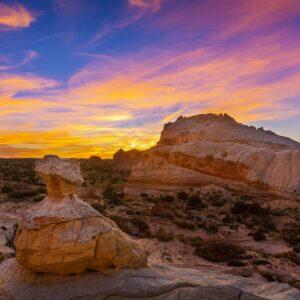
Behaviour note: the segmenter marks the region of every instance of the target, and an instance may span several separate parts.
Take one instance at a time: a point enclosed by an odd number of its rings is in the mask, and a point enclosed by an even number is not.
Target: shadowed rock
[[[34,272],[65,274],[78,274],[88,270],[101,270],[105,268],[115,267],[119,268],[126,267],[140,267],[146,265],[146,257],[135,241],[131,239],[116,226],[114,222],[106,218],[89,205],[78,198],[75,193],[76,187],[82,180],[80,173],[79,163],[74,160],[62,160],[56,156],[47,156],[42,160],[36,163],[36,171],[44,178],[47,186],[48,196],[32,210],[27,212],[21,223],[15,240],[16,254],[17,261],[26,268]]]
[[[147,268],[123,270],[119,272],[112,271],[106,274],[98,273],[87,273],[80,276],[67,277],[62,279],[61,276],[32,274],[23,269],[23,270],[16,264],[14,259],[10,259],[0,266],[0,299],[15,299],[30,300],[34,299],[53,300],[51,299],[61,300],[82,299],[80,300],[100,299],[123,299],[145,299],[178,300],[183,299],[196,300],[200,299],[211,300],[264,300],[268,299],[277,300],[294,300],[299,299],[300,295],[299,291],[286,284],[274,283],[267,283],[260,280],[239,277],[226,274],[220,274],[209,271],[185,269],[166,265],[154,265]]]

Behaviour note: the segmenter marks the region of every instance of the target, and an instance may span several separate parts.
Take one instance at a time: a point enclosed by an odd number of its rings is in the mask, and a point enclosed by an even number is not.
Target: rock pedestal
[[[74,160],[62,160],[56,156],[47,156],[42,160],[36,163],[36,170],[46,182],[48,195],[34,210],[29,211],[21,221],[15,241],[17,261],[27,269],[33,272],[52,273],[64,275],[73,274],[79,274],[87,270],[96,270],[100,271],[106,268],[141,267],[146,265],[147,259],[144,253],[140,248],[137,243],[120,230],[110,219],[106,218],[89,205],[78,198],[75,193],[76,185],[82,181],[80,171],[79,162]]]

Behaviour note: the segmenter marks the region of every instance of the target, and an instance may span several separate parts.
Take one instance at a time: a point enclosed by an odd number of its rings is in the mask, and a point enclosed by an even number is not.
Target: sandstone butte
[[[82,182],[80,171],[79,162],[74,160],[62,160],[56,156],[47,156],[42,160],[37,162],[36,169],[46,183],[48,196],[32,210],[27,212],[25,216],[21,221],[15,240],[16,260],[27,269],[33,272],[46,273],[53,273],[65,275],[70,274],[79,274],[87,270],[100,270],[113,267],[117,268],[128,267],[142,267],[146,265],[147,259],[144,253],[137,243],[119,229],[110,219],[106,218],[88,204],[80,200],[75,193],[76,185]]]
[[[247,186],[266,190],[286,193],[296,196],[300,196],[300,143],[286,137],[280,136],[270,131],[240,124],[227,114],[202,114],[189,117],[179,117],[175,122],[166,124],[163,129],[159,142],[153,147],[139,154],[140,158],[132,166],[132,171],[128,183],[123,192],[129,196],[138,195],[142,192],[148,194],[163,193],[187,189],[212,184],[232,188]]]

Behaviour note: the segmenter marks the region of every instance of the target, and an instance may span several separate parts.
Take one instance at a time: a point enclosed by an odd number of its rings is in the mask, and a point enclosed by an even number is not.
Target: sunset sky
[[[300,141],[300,0],[81,0],[0,1],[0,157],[39,157],[49,153],[69,157],[86,157],[96,154],[108,158],[121,147],[126,149],[135,148],[144,149],[156,143],[164,122],[174,121],[177,117],[209,112],[230,114],[240,122],[261,126]]]

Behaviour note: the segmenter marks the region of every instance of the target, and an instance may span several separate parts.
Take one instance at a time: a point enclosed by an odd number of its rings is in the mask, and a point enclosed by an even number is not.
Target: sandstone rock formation
[[[122,150],[124,149],[119,149],[113,156],[113,161],[117,163],[119,167],[124,169],[128,169],[130,170],[142,157],[142,152],[136,149],[134,149],[127,151]]]
[[[260,280],[239,277],[226,274],[220,274],[209,271],[200,271],[189,269],[185,269],[164,265],[153,265],[148,268],[134,269],[129,269],[118,272],[111,272],[110,274],[94,273],[88,273],[77,276],[67,277],[63,279],[60,276],[31,274],[16,264],[14,259],[9,259],[0,266],[0,299],[7,300],[21,299],[26,300],[38,299],[51,300],[53,299],[60,300],[83,299],[81,300],[100,299],[161,299],[165,300],[180,299],[199,300],[197,299],[216,300],[236,300],[240,299],[247,300],[264,300],[268,299],[277,300],[295,300],[300,298],[300,292],[296,289],[286,284],[274,283],[267,283]]]
[[[278,191],[299,195],[300,191],[300,143],[261,128],[257,129],[252,126],[241,125],[228,115],[203,114],[190,117],[180,117],[173,123],[169,123],[165,125],[159,141],[156,146],[146,151],[147,155],[136,164],[129,179],[129,183],[124,189],[125,194],[137,194],[141,192],[152,193],[159,193],[193,187],[197,187],[209,184],[216,184],[220,186],[248,185],[258,188]]]
[[[113,222],[103,216],[86,203],[80,200],[75,193],[76,185],[82,181],[78,162],[74,160],[62,160],[56,156],[47,156],[42,160],[36,163],[36,170],[46,181],[48,196],[33,210],[28,212],[20,224],[18,232],[15,240],[16,254],[17,261],[26,268],[34,272],[65,274],[78,274],[88,270],[100,270],[104,268],[139,267],[146,266],[146,256],[136,243],[128,237],[125,233],[121,232]]]

